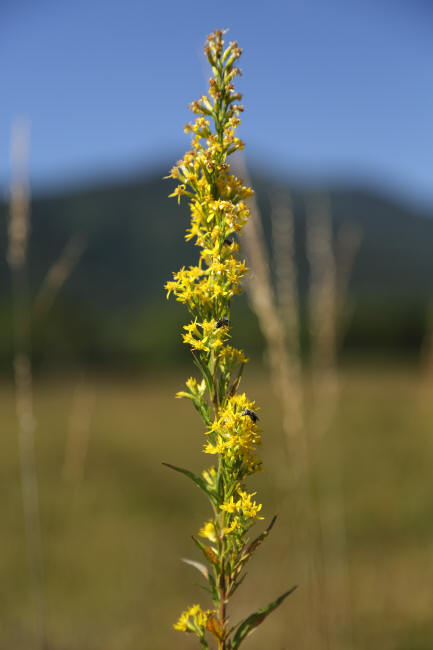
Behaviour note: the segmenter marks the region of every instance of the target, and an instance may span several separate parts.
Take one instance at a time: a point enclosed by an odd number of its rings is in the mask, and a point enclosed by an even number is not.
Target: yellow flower
[[[233,496],[231,496],[229,501],[226,502],[222,505],[220,505],[220,509],[229,513],[233,513],[236,512],[236,505],[234,502]]]
[[[216,474],[217,476],[215,467],[212,466],[212,467],[207,470],[202,470],[202,475],[205,480],[207,484],[213,487],[215,484]]]
[[[198,390],[197,380],[195,378],[191,377],[186,381],[186,385],[189,390],[193,393],[196,393]]]
[[[243,351],[227,345],[219,353],[219,359],[222,365],[226,368],[231,369],[239,364],[243,364],[248,362],[248,359],[243,352]]]
[[[175,630],[190,632],[197,632],[201,635],[203,634],[205,629],[208,618],[211,614],[210,610],[203,611],[198,604],[196,604],[191,606],[188,610],[182,612],[177,622],[173,626]]]
[[[258,512],[260,512],[262,505],[252,501],[252,497],[255,496],[256,492],[250,494],[240,489],[238,491],[239,496],[241,497],[236,504],[236,508],[238,512],[243,514],[246,517],[252,518],[263,519],[263,517],[258,516]]]
[[[214,523],[211,521],[209,521],[205,523],[205,525],[200,529],[199,534],[200,536],[208,539],[212,542],[216,542],[217,540]]]
[[[239,520],[237,517],[233,517],[232,521],[231,521],[230,525],[224,528],[224,533],[227,535],[235,531],[240,529],[241,527]]]
[[[194,350],[206,350],[207,348],[203,341],[194,338],[190,333],[183,335],[183,339],[184,343],[189,343]]]
[[[173,626],[175,630],[182,631],[188,631],[189,629],[189,615],[188,611],[183,611],[185,612],[182,612],[177,622]]]

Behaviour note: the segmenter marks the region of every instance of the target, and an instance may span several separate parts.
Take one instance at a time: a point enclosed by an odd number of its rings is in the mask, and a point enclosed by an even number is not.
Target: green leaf
[[[229,392],[229,396],[233,396],[237,391],[241,380],[245,363],[242,363],[239,368],[238,374],[231,387]]]
[[[249,556],[260,546],[263,541],[268,535],[274,525],[277,518],[276,514],[272,519],[268,527],[255,539],[247,546],[246,552]]]
[[[208,495],[209,495],[207,483],[202,478],[196,475],[192,472],[188,470],[181,468],[165,462],[161,463],[167,467],[183,474],[189,478]]]
[[[232,586],[228,595],[231,597],[242,583],[247,575],[247,573],[244,573],[237,581],[236,579]]]
[[[256,538],[249,544],[243,547],[235,564],[233,573],[237,579],[245,565],[270,532],[278,516],[276,514],[272,519],[268,527]],[[241,583],[245,575],[242,578],[233,583],[233,586],[230,591],[230,597]]]
[[[179,391],[176,395],[177,398],[186,398],[192,400],[193,404],[197,411],[201,414],[207,425],[211,424],[208,411],[205,405],[200,398],[196,395],[192,393],[184,391]]]
[[[190,398],[192,399],[194,406],[199,413],[203,418],[204,422],[205,420],[206,425],[210,425],[211,423],[208,410],[203,402],[198,399],[199,398],[194,397]]]
[[[287,596],[291,594],[298,586],[294,586],[274,601],[262,609],[257,611],[240,623],[236,633],[233,638],[232,643],[232,649],[237,650],[243,640],[257,627],[263,622],[265,618],[283,602]]]
[[[210,394],[212,394],[213,390],[213,384],[211,375],[209,370],[199,357],[200,356],[193,353],[193,361],[196,366],[200,371],[202,375],[206,382],[207,387]]]
[[[227,388],[228,383],[230,376],[230,374],[226,372],[221,375],[219,379],[218,384],[219,402],[222,404]]]
[[[221,464],[218,469],[216,488],[219,501],[223,500],[224,492],[224,478],[222,469]]]

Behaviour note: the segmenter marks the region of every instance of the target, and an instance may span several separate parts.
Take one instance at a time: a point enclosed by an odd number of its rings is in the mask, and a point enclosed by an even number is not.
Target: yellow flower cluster
[[[190,344],[193,350],[201,350],[210,352],[211,350],[215,350],[221,348],[228,337],[227,327],[223,326],[217,327],[217,322],[213,319],[209,320],[205,320],[200,323],[198,323],[196,318],[193,322],[183,327],[187,333],[183,335],[183,341]]]
[[[209,454],[218,454],[224,458],[225,462],[235,470],[238,478],[258,471],[261,463],[255,454],[255,450],[261,441],[261,436],[254,410],[255,403],[248,400],[245,394],[238,394],[229,398],[225,406],[219,410],[218,415],[208,429],[209,440],[205,446],[204,451]]]
[[[255,519],[264,519],[257,514],[261,511],[262,506],[251,499],[256,493],[249,494],[239,488],[237,491],[240,498],[236,502],[232,495],[229,500],[220,505],[220,509],[229,514],[229,525],[224,527],[224,532],[226,535],[239,530],[241,534],[253,524]]]
[[[249,494],[245,491],[238,489],[239,498],[235,503],[233,495],[219,508],[231,514],[238,513],[247,518],[252,518],[263,519],[257,515],[261,511],[262,505],[252,501],[252,497],[255,496],[256,492]]]
[[[207,55],[218,82],[213,76],[210,80],[209,97],[203,95],[200,100],[192,103],[191,110],[199,116],[194,123],[186,125],[185,131],[193,134],[192,147],[171,171],[169,177],[178,180],[179,184],[171,195],[179,199],[183,196],[190,198],[191,225],[186,234],[186,240],[195,239],[195,243],[202,248],[198,265],[182,269],[174,274],[174,279],[166,283],[167,297],[173,292],[178,301],[186,304],[193,315],[204,315],[217,320],[225,315],[230,299],[240,291],[240,282],[247,270],[244,262],[237,259],[238,243],[230,236],[241,231],[249,216],[249,211],[245,202],[252,193],[251,189],[244,186],[241,180],[230,174],[226,158],[235,151],[243,148],[243,142],[233,135],[240,122],[238,115],[244,108],[235,102],[242,97],[234,89],[232,81],[241,71],[233,65],[242,52],[235,43],[230,43],[224,52],[220,51],[222,39],[211,34],[208,40]],[[211,129],[209,115],[214,119],[215,133]]]
[[[191,606],[188,610],[182,612],[177,622],[173,626],[175,630],[198,633],[200,637],[203,635],[206,627],[207,620],[212,613],[211,610],[203,611],[198,604],[196,604]]]
[[[231,331],[230,310],[231,299],[241,291],[241,281],[247,271],[245,263],[239,256],[238,236],[250,216],[246,202],[253,192],[230,172],[227,157],[244,146],[236,134],[243,108],[239,103],[241,96],[234,88],[233,81],[241,71],[234,65],[242,52],[234,42],[224,47],[223,32],[219,29],[209,36],[205,50],[213,75],[209,82],[209,92],[189,107],[196,116],[195,122],[185,125],[185,132],[192,134],[192,148],[171,170],[169,177],[179,182],[171,197],[188,198],[191,220],[185,237],[201,249],[197,265],[181,268],[165,286],[168,298],[172,293],[178,301],[185,304],[192,316],[191,322],[183,327],[182,341],[190,346],[194,362],[202,376],[201,382],[191,376],[186,383],[186,389],[177,393],[177,397],[190,399],[207,427],[204,452],[215,457],[215,465],[198,476],[191,471],[168,465],[189,477],[208,496],[212,509],[212,518],[206,521],[199,531],[199,537],[207,539],[206,543],[197,538],[193,538],[210,565],[209,571],[203,571],[215,606],[214,612],[203,611],[195,604],[183,613],[174,627],[178,630],[196,633],[203,648],[209,648],[204,632],[211,634],[221,648],[233,647],[228,637],[237,628],[228,626],[226,607],[228,600],[242,580],[241,573],[252,552],[249,545],[248,532],[253,524],[260,519],[261,505],[254,500],[255,493],[245,491],[244,479],[260,469],[261,463],[256,454],[261,438],[255,404],[238,391],[244,365],[248,360],[242,351],[229,344]],[[243,638],[239,628],[235,636],[238,640]]]
[[[244,262],[238,260],[233,256],[215,255],[211,257],[210,253],[206,252],[205,268],[200,261],[198,266],[192,266],[187,269],[183,267],[178,272],[173,274],[174,280],[166,282],[167,298],[172,292],[178,301],[185,304],[193,314],[203,313],[216,316],[223,315],[230,300],[234,295],[240,293],[240,282],[247,270]]]
[[[233,532],[240,532],[242,535],[254,522],[254,520],[260,520],[264,519],[258,513],[261,511],[262,505],[257,503],[252,499],[256,493],[249,493],[239,488],[236,490],[239,497],[236,501],[233,495],[219,507],[221,511],[227,513],[228,520],[224,521],[229,525],[225,525],[221,528],[225,536]],[[216,543],[218,539],[218,520],[209,520],[199,531],[200,536],[208,539],[211,543]]]
[[[228,345],[225,345],[218,353],[218,360],[221,368],[223,372],[233,370],[237,366],[241,364],[242,365],[248,362],[249,360],[245,355],[243,351]]]

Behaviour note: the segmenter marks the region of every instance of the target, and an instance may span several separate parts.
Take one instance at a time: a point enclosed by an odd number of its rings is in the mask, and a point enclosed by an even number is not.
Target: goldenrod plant
[[[211,516],[193,539],[205,558],[206,564],[188,561],[203,574],[214,608],[203,610],[197,603],[183,612],[173,628],[197,635],[202,648],[216,647],[220,650],[236,650],[244,640],[295,588],[290,589],[268,605],[233,625],[229,623],[228,610],[229,601],[243,580],[245,565],[269,533],[275,521],[275,516],[266,529],[254,539],[250,539],[250,529],[260,519],[262,506],[255,501],[255,492],[248,492],[244,481],[262,467],[256,451],[262,440],[256,404],[239,391],[242,372],[247,360],[242,350],[229,345],[231,325],[230,304],[233,296],[240,293],[240,281],[247,271],[244,261],[238,258],[239,245],[236,239],[250,216],[246,201],[253,191],[231,173],[227,160],[229,155],[244,148],[243,142],[235,136],[243,107],[238,103],[242,96],[234,89],[233,80],[241,73],[236,63],[242,52],[235,41],[224,47],[223,31],[217,30],[208,36],[205,52],[212,69],[209,93],[191,104],[190,108],[197,117],[194,123],[186,125],[185,132],[192,132],[192,148],[172,169],[169,176],[179,182],[171,196],[188,198],[192,222],[186,234],[186,240],[194,239],[201,250],[198,264],[174,273],[174,279],[166,283],[167,297],[173,292],[177,300],[186,305],[193,319],[184,328],[183,341],[190,346],[194,362],[200,373],[200,379],[188,378],[185,391],[178,392],[176,397],[190,399],[203,420],[205,427],[204,453],[214,458],[214,464],[199,475],[167,463],[169,467],[189,477],[207,495],[211,508]]]

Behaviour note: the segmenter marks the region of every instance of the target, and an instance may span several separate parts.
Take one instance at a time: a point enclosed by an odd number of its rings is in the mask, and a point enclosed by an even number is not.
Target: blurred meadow
[[[341,374],[341,404],[327,438],[317,445],[308,474],[294,485],[281,431],[281,408],[270,389],[265,370],[250,372],[244,387],[262,404],[261,419],[265,434],[263,452],[265,471],[254,480],[263,498],[266,517],[278,512],[277,524],[267,544],[249,568],[249,591],[240,591],[236,599],[239,611],[261,604],[294,583],[300,585],[288,604],[251,637],[249,647],[345,648],[426,649],[432,646],[433,630],[431,613],[433,496],[430,488],[433,451],[431,436],[433,410],[416,369],[402,365],[391,368],[345,369]],[[164,460],[198,470],[204,462],[200,454],[200,428],[189,404],[171,398],[182,383],[182,372],[153,378],[113,380],[99,376],[53,379],[36,384],[35,405],[38,422],[37,453],[49,647],[62,649],[191,647],[191,642],[171,629],[172,621],[183,604],[201,598],[194,569],[179,562],[181,557],[196,557],[189,535],[200,526],[205,505],[199,491],[160,464]],[[1,648],[34,648],[34,615],[29,587],[14,416],[12,385],[3,381],[0,394],[2,419],[1,459],[3,531],[1,537],[2,611]],[[335,537],[335,506],[344,508],[344,547]],[[77,409],[90,409],[85,416],[88,428],[72,428]]]
[[[242,617],[296,584],[298,589],[244,644],[251,650],[431,650],[433,646],[433,177],[432,6],[423,2],[358,2],[295,0],[285,4],[271,0],[265,13],[260,2],[204,4],[197,13],[194,1],[149,7],[137,0],[6,5],[0,8],[1,41],[9,63],[1,73],[5,95],[0,112],[0,190],[0,515],[0,650],[128,650],[196,647],[197,641],[171,628],[188,602],[208,606],[198,573],[181,558],[198,559],[192,540],[208,514],[201,493],[184,478],[163,466],[163,461],[199,472],[208,464],[200,422],[189,402],[173,399],[194,369],[180,335],[188,316],[182,306],[166,300],[163,286],[175,270],[196,262],[197,249],[183,239],[188,220],[186,205],[167,198],[174,184],[162,178],[189,144],[182,132],[189,102],[206,91],[201,45],[209,30],[230,25],[230,37],[244,47],[242,89],[246,109],[240,135],[246,142],[246,158],[234,159],[235,171],[256,190],[241,251],[252,273],[232,311],[233,341],[251,357],[240,386],[260,405],[264,469],[250,481],[261,497],[266,524],[278,513],[272,533],[249,567],[248,584],[235,595],[233,618]]]

